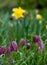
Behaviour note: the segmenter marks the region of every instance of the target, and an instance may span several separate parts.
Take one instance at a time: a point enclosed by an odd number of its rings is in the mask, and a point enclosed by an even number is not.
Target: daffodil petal
[[[13,8],[12,10],[14,13],[17,9],[18,8]]]
[[[15,16],[15,13],[12,13],[12,16]]]

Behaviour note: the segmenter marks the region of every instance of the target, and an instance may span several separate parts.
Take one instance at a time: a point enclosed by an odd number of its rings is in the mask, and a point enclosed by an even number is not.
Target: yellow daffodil
[[[18,8],[13,8],[12,11],[13,11],[12,16],[17,19],[22,18],[20,17],[24,17],[23,14],[23,13],[27,12],[20,7]]]
[[[46,24],[46,28],[47,30],[47,26]]]
[[[38,20],[42,19],[42,16],[39,14],[37,14],[36,17]]]

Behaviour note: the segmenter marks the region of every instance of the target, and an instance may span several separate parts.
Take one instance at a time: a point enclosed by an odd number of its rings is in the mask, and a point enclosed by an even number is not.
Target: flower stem
[[[18,20],[17,23],[17,44],[19,39],[18,34],[19,34],[18,29],[19,31]]]

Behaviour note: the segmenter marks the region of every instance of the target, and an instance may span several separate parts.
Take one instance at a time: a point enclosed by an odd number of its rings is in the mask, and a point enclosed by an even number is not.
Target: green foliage
[[[47,31],[45,27],[45,26],[47,22],[47,14],[46,16],[47,12],[47,9],[45,9],[42,11],[39,12],[41,13],[43,18],[42,19],[41,21],[43,22],[40,24],[39,25],[39,20],[36,19],[36,15],[35,10],[29,10],[29,11],[28,15],[24,16],[24,17],[21,21],[19,20],[17,21],[13,19],[14,20],[10,20],[10,15],[12,15],[8,12],[2,13],[0,13],[0,46],[4,45],[8,47],[10,44],[10,42],[14,40],[17,41],[17,38],[19,42],[21,38],[25,38],[27,43],[28,41],[31,45],[31,47],[28,51],[25,47],[21,47],[18,42],[18,52],[14,52],[10,55],[1,56],[0,54],[0,65],[45,65],[47,62],[47,38],[46,34],[47,36]],[[36,46],[34,45],[32,39],[35,34],[37,34],[39,37],[40,35],[40,37],[44,42],[44,48],[42,53],[38,53]],[[17,26],[18,23],[18,28]]]

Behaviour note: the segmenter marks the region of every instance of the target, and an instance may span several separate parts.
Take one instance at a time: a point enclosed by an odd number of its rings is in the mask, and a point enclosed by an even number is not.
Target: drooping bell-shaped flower
[[[3,46],[1,47],[0,48],[0,55],[5,54],[6,50],[6,48],[7,47]]]
[[[26,42],[25,39],[22,38],[20,41],[20,45],[23,46],[24,46]]]
[[[30,45],[31,47],[30,43],[27,43],[26,46],[27,49],[30,49]]]
[[[38,43],[39,41],[39,36],[38,35],[34,35],[33,37],[33,41],[34,43]]]
[[[16,42],[14,41],[12,41],[10,45],[11,51],[17,51],[18,50],[18,46]]]

